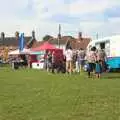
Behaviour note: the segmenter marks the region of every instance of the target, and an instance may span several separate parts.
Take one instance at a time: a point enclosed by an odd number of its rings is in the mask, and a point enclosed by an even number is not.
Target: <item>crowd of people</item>
[[[92,47],[87,53],[86,55],[87,65],[88,65],[87,68],[88,73],[88,77],[91,77],[91,72],[95,73],[97,78],[100,78],[101,76],[101,74],[102,72],[106,72],[107,69],[106,60],[107,59],[105,51],[102,49],[96,49],[96,47]]]
[[[8,62],[11,66],[13,69],[18,69],[19,67],[24,68],[22,67],[27,68],[28,66],[28,59],[26,55],[15,55],[13,56],[9,56]]]
[[[107,57],[106,56],[105,51],[102,49],[96,49],[96,47],[89,48],[91,49],[87,51],[85,51],[85,50],[81,48],[78,50],[72,50],[72,48],[70,47],[68,48],[67,48],[64,54],[63,60],[62,58],[60,62],[59,60],[59,64],[55,62],[55,56],[53,51],[52,53],[50,52],[46,53],[45,58],[45,69],[48,71],[52,71],[50,72],[54,73],[56,68],[58,68],[60,72],[61,71],[68,74],[76,73],[80,73],[84,70],[86,70],[88,72],[88,76],[89,78],[92,77],[93,73],[95,74],[97,78],[100,78],[101,77],[101,73],[106,71],[107,67],[106,62],[105,62]]]
[[[49,72],[55,73],[57,71],[58,74],[59,72],[69,74],[78,73],[78,74],[82,72],[82,71],[86,71],[88,74],[89,79],[91,76],[96,75],[97,78],[100,78],[102,72],[106,72],[107,69],[106,60],[107,59],[105,51],[102,49],[96,49],[96,47],[92,47],[88,50],[87,51],[81,48],[78,50],[74,50],[70,47],[68,47],[62,55],[63,56],[59,56],[62,54],[57,55],[56,57],[56,52],[54,51],[46,51],[45,55],[44,56],[44,69],[48,71]],[[30,60],[28,56],[24,55],[20,55],[20,56],[9,57],[12,59],[9,59],[10,64],[12,65],[12,63],[16,63],[17,64],[13,66],[25,66],[25,67],[29,66]]]
[[[65,60],[63,56],[60,56],[58,59],[56,55],[55,56],[55,51],[51,52],[52,51],[46,51],[44,58],[44,70],[45,68],[48,72],[52,71],[50,72],[55,73],[55,69],[58,73],[59,72],[65,73]]]

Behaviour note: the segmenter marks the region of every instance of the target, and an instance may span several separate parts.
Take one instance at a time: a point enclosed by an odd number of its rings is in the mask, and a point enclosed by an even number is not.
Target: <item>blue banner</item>
[[[21,33],[20,37],[19,38],[19,51],[22,51],[24,48],[24,40],[25,42],[24,37],[24,33]]]

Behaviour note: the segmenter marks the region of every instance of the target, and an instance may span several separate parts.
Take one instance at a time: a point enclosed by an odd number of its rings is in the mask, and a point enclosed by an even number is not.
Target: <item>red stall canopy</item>
[[[47,42],[44,43],[40,46],[36,48],[33,48],[32,51],[36,51],[47,50],[52,50],[57,49],[55,46]]]

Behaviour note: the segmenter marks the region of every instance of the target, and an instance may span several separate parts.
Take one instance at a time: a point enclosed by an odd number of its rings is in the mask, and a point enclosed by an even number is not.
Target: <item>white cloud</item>
[[[57,14],[65,14],[66,12],[66,15],[69,11],[69,6],[68,5],[63,2],[65,1],[60,0],[62,1],[58,0],[34,0],[34,4],[37,15],[37,17],[42,18],[50,17],[51,16]]]
[[[56,23],[52,23],[48,21],[47,22],[47,18],[55,14],[58,14],[67,13],[68,9],[68,7],[63,1],[49,0],[13,0],[3,0],[5,1],[0,0],[2,4],[1,3],[0,11],[4,11],[4,13],[2,12],[0,12],[0,31],[4,31],[6,34],[6,36],[13,36],[16,30],[21,32],[25,32],[25,34],[30,35],[32,30],[35,29],[37,33],[36,34],[38,40],[42,39],[42,37],[46,34],[48,34],[57,35],[58,31],[58,24]],[[30,19],[25,19],[24,21],[24,18],[21,13],[22,9],[24,11],[28,5],[30,1],[31,3],[32,1],[32,6],[34,10],[34,14],[35,14],[34,18],[30,20]],[[25,17],[27,18],[27,16]]]
[[[90,22],[92,21],[89,22],[89,21],[85,22],[81,22],[80,25],[82,28],[83,29],[85,30],[83,31],[90,31],[90,30],[100,26],[104,23],[102,22],[98,22],[94,21]]]
[[[73,1],[70,5],[64,3],[64,0],[15,0],[3,0],[5,1],[0,0],[1,4],[0,5],[0,32],[4,31],[6,34],[6,36],[14,36],[15,31],[25,32],[26,35],[31,35],[31,31],[34,29],[36,32],[36,36],[38,40],[41,40],[44,35],[46,34],[50,34],[54,36],[57,36],[58,32],[58,25],[59,23],[49,21],[48,18],[56,14],[60,14],[73,15],[83,14],[91,12],[100,12],[107,8],[111,7],[115,5],[120,5],[120,2],[117,0],[100,0],[102,1],[94,0],[78,0],[74,2]],[[65,35],[65,34],[77,36],[79,31],[81,31],[86,35],[93,36],[98,32],[102,34],[109,35],[113,33],[119,33],[119,27],[117,26],[120,26],[119,18],[114,19],[114,18],[107,21],[81,21],[77,20],[79,22],[70,24],[66,23],[62,23],[62,34]],[[24,19],[25,15],[24,17],[21,12],[27,9],[29,3],[31,3],[34,11],[34,15],[32,19],[29,19],[26,13],[26,18]]]
[[[96,31],[98,28],[98,31],[103,35],[101,37],[105,36],[109,36],[117,34],[120,34],[120,31],[118,26],[120,26],[120,18],[113,18],[115,19],[112,18],[110,19],[109,20],[109,21],[104,23],[104,24],[97,28],[96,27]]]
[[[33,22],[33,21],[28,20],[30,21],[20,20],[11,20],[7,21],[7,20],[3,22],[0,22],[0,27],[1,25],[0,29],[1,33],[2,31],[5,32],[6,36],[14,36],[15,32],[15,31],[24,32],[25,32],[26,35],[30,35],[32,30],[33,28],[34,30],[34,26],[36,26]]]
[[[96,35],[98,34],[100,38],[102,37],[116,35],[116,34],[120,34],[119,27],[117,26],[120,26],[120,18],[115,19],[111,18],[113,19],[109,19],[108,21],[102,22],[85,22],[81,23],[81,27],[83,32],[85,36],[90,36],[94,39],[96,39]]]
[[[108,20],[113,23],[117,23],[120,22],[120,17],[116,17],[114,18],[109,18]]]
[[[70,5],[70,14],[82,14],[94,12],[101,12],[107,8],[108,8],[112,7],[116,5],[120,5],[120,1],[118,0],[82,0],[84,1],[80,0],[78,0],[76,1]]]
[[[6,16],[7,18],[7,14],[10,18],[10,15],[12,15],[17,12],[18,10],[23,9],[27,6],[29,0],[19,0],[21,1],[17,0],[3,0],[5,1],[1,0],[0,1],[1,5],[0,3],[0,13],[1,17],[4,16],[2,17]],[[12,17],[14,16],[11,16],[11,18]]]

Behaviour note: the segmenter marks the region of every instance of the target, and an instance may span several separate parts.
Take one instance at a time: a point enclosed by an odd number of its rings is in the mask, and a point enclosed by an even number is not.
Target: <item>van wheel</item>
[[[113,72],[113,69],[112,68],[108,68],[107,71],[108,72]]]
[[[111,72],[116,72],[119,71],[115,68],[112,68],[108,71]]]

